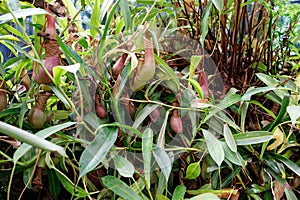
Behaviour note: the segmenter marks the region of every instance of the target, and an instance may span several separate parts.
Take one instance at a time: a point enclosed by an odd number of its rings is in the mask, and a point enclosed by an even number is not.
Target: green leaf
[[[71,180],[64,174],[62,172],[55,168],[53,168],[55,171],[57,177],[63,186],[68,192],[74,196],[81,198],[85,197],[89,195],[86,191],[78,186],[75,186]]]
[[[152,150],[153,140],[153,132],[151,128],[147,128],[143,133],[142,140],[142,151],[144,167],[144,174],[147,185],[147,187],[150,187],[150,183],[151,167]]]
[[[190,79],[192,79],[195,73],[195,71],[197,68],[200,62],[203,57],[204,56],[194,55],[192,56],[191,56],[190,71],[189,75]]]
[[[128,178],[133,177],[134,171],[134,166],[126,159],[121,156],[117,155],[116,154],[113,158],[114,163],[115,167],[120,174],[121,175]]]
[[[130,9],[128,3],[128,1],[126,0],[121,0],[119,4],[120,8],[121,8],[121,12],[123,16],[125,24],[126,29],[129,30],[131,26],[132,21],[131,16]]]
[[[184,196],[186,192],[186,186],[182,185],[178,185],[178,187],[177,185],[172,196],[172,200],[183,200],[184,198]]]
[[[189,199],[191,200],[219,200],[218,196],[212,193],[203,193],[205,194],[201,194],[196,196],[192,198]]]
[[[78,63],[88,72],[92,75],[95,80],[101,81],[98,75],[92,70],[90,66],[88,66],[78,54],[70,47],[63,42],[61,38],[57,36],[57,38],[56,38],[60,46],[60,47],[65,55],[67,59],[69,64],[74,64],[74,61]]]
[[[162,173],[160,173],[159,178],[157,190],[157,194],[163,194],[164,190],[167,189],[167,179],[166,179],[164,174]]]
[[[67,157],[67,155],[63,147],[59,146],[41,138],[24,130],[20,129],[16,127],[0,121],[0,132],[10,137],[26,143],[35,147],[38,148],[48,151],[54,151],[58,152],[61,156],[66,157]]]
[[[79,163],[80,165],[78,182],[80,178],[81,178],[86,174],[92,170],[103,160],[114,144],[117,138],[118,129],[115,127],[103,127],[105,128],[100,128],[96,130],[96,134],[97,134],[93,141],[89,144],[83,152],[80,158]]]
[[[213,134],[208,131],[203,129],[202,131],[207,145],[208,151],[213,160],[217,163],[217,164],[220,168],[222,161],[223,163],[224,157],[225,159],[224,151],[220,142]]]
[[[49,86],[56,96],[63,102],[66,107],[67,108],[71,108],[71,106],[68,101],[65,97],[61,92],[59,89],[58,89],[53,85],[49,85]]]
[[[20,39],[12,35],[1,35],[0,38],[0,40],[8,40],[20,42]]]
[[[237,152],[237,146],[232,133],[230,129],[227,124],[224,124],[224,137],[226,142],[228,146],[233,152]]]
[[[59,67],[54,67],[53,70],[53,74],[54,82],[57,87],[64,86],[63,83],[62,85],[61,77],[66,74],[66,71]]]
[[[114,0],[108,0],[102,5],[100,13],[101,18],[100,16],[101,22],[104,17],[106,13],[106,7],[108,10],[111,6],[111,10],[107,13],[107,17],[103,32],[102,33],[101,39],[99,44],[97,58],[98,56],[98,62],[101,63],[102,63],[102,61],[105,45],[106,38],[108,31],[110,28],[110,26],[111,22],[115,15],[115,13],[119,4],[120,0],[116,0],[114,3]]]
[[[27,113],[28,109],[27,105],[27,101],[22,101],[24,102],[20,105],[21,107],[20,111],[18,115],[18,123],[17,121],[18,127],[22,127],[23,125],[25,114]]]
[[[203,47],[204,45],[204,41],[206,36],[208,32],[208,18],[210,14],[212,6],[212,1],[209,1],[206,6],[204,10],[203,18],[201,22],[201,31],[202,33],[200,37],[200,43]]]
[[[84,121],[88,123],[92,127],[95,129],[97,129],[101,123],[101,121],[99,117],[93,112],[91,112],[87,113],[84,117]]]
[[[155,61],[158,65],[158,69],[161,71],[156,73],[156,76],[158,76],[160,80],[164,80],[163,83],[171,90],[175,93],[177,93],[179,88],[179,80],[178,76],[177,76],[172,68],[161,58],[155,54],[154,56],[155,60]],[[160,74],[162,75],[159,75]]]
[[[224,3],[223,0],[212,0],[212,1],[214,5],[217,9],[220,13],[221,12],[223,8]]]
[[[113,176],[106,176],[101,179],[103,184],[109,189],[113,191],[116,194],[126,200],[144,200],[127,185],[122,181]]]
[[[279,154],[271,154],[275,159],[283,163],[287,167],[299,176],[300,176],[300,167],[296,164],[290,160]]]
[[[80,64],[78,63],[74,63],[76,64],[65,66],[57,66],[60,68],[66,71],[66,72],[70,72],[74,74],[75,76],[76,74],[80,68]]]
[[[239,145],[249,145],[262,143],[271,140],[274,134],[268,131],[253,131],[251,132],[241,133],[233,135],[234,138],[238,146]]]
[[[276,119],[271,123],[264,127],[263,130],[271,131],[280,123],[284,116],[286,112],[287,107],[289,104],[290,100],[290,96],[288,95],[284,95],[284,96],[281,103],[281,107],[278,114],[277,115]]]
[[[169,111],[170,110],[166,111],[165,117],[159,133],[157,139],[156,145],[161,148],[163,148],[165,145],[165,137],[166,129],[169,119],[168,121]]]
[[[193,179],[197,178],[200,174],[200,163],[198,162],[194,162],[196,163],[192,163],[187,167],[186,174],[186,179]]]
[[[290,90],[290,89],[282,87],[259,87],[257,88],[251,87],[247,89],[247,90],[244,94],[241,99],[241,103],[242,102],[246,100],[250,100],[252,96],[257,94],[271,91],[280,90]]]
[[[51,196],[54,196],[52,197],[56,200],[59,200],[60,188],[60,183],[58,177],[56,175],[55,170],[51,169],[47,169],[47,173],[49,181],[49,188]]]
[[[266,112],[268,113],[266,114],[268,114],[275,119],[276,117],[276,116],[272,111],[267,108],[262,104],[259,102],[255,100],[249,100],[248,103],[254,104],[258,106]]]
[[[233,152],[228,146],[225,142],[221,142],[225,155],[226,160],[227,159],[234,164],[241,166],[245,166],[246,162],[239,153],[240,152]]]
[[[214,109],[210,111],[208,115],[205,117],[204,122],[205,122],[213,116],[215,115],[222,110],[231,106],[234,104],[235,104],[241,100],[241,96],[237,94],[229,94],[229,95],[227,94],[223,100],[217,105],[216,105]]]
[[[287,111],[291,119],[292,123],[293,124],[294,124],[298,121],[297,120],[300,116],[300,106],[292,105],[291,105],[287,107]]]
[[[2,26],[4,27],[2,28],[10,32],[11,34],[23,39],[25,42],[26,38],[19,30],[18,30],[12,26],[11,26],[7,24],[3,24]]]
[[[201,87],[199,83],[200,82],[195,81],[197,80],[191,79],[187,79],[190,84],[192,84],[192,85],[198,94],[200,99],[204,99],[203,92]],[[199,103],[197,104],[193,104],[193,107],[196,107],[197,106],[201,108],[201,106],[205,106],[209,107],[212,105],[201,103],[203,104],[199,104]]]
[[[69,122],[65,123],[53,126],[50,127],[42,130],[36,133],[35,136],[37,136],[41,139],[44,139],[59,131],[63,129],[71,126],[77,123],[75,122]],[[15,151],[13,158],[14,163],[15,163],[29,151],[32,147],[31,145],[24,143]]]
[[[269,87],[278,87],[280,83],[276,80],[270,76],[266,74],[262,73],[257,73],[256,76]],[[289,94],[288,91],[284,90],[274,90],[275,94],[276,94],[281,98],[283,98],[284,95],[288,95]]]
[[[167,181],[169,177],[169,176],[171,172],[172,167],[172,163],[171,160],[166,152],[162,149],[156,146],[154,146],[153,149],[153,155],[156,161],[160,168],[166,179]]]
[[[140,178],[136,181],[131,185],[130,184],[130,189],[131,187],[133,191],[137,193],[141,192],[145,187],[145,184],[143,179],[141,178]],[[142,193],[141,195],[143,195]]]
[[[18,10],[13,12],[17,19],[18,18],[22,18],[35,15],[48,14],[48,12],[46,10],[38,8],[25,8],[27,9]],[[14,19],[10,12],[0,16],[0,24],[2,24],[6,22]]]
[[[164,195],[160,194],[156,194],[156,199],[159,200],[169,200],[169,198]]]
[[[90,27],[90,31],[92,38],[96,38],[95,37],[99,31],[98,29],[100,24],[100,16],[99,18],[100,10],[100,0],[95,0],[94,3],[93,7],[93,11],[91,15],[91,19],[90,21],[91,25],[94,25]]]
[[[48,110],[46,111],[45,112],[46,116],[55,121],[58,120],[66,120],[71,116],[69,115],[73,112],[69,110]]]
[[[78,13],[78,11],[75,6],[77,5],[73,3],[75,2],[71,0],[62,0],[64,4],[65,8],[67,8],[68,13],[71,18],[74,19],[74,22],[78,28],[78,32],[83,32],[82,28],[82,24],[80,19],[80,15],[76,14]]]
[[[148,116],[158,107],[160,106],[157,104],[149,104],[145,106],[139,114],[135,120],[133,125],[132,126],[132,127],[137,129],[141,123],[143,123]]]
[[[287,200],[294,200],[298,199],[296,195],[295,194],[292,189],[289,189],[285,187],[284,190]]]

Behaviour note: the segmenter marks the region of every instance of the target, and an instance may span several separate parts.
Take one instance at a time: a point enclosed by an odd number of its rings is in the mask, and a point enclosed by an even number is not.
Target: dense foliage
[[[2,0],[0,6],[0,134],[0,199],[156,199],[160,200],[199,199],[281,199],[294,200],[300,197],[299,119],[300,115],[299,99],[300,77],[300,5],[278,0],[263,1],[201,0],[64,0],[48,1],[40,0],[32,1]]]

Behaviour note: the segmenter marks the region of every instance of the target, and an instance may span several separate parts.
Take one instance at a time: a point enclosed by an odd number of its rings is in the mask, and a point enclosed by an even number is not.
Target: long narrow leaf
[[[299,176],[300,176],[300,167],[296,164],[290,160],[281,155],[277,154],[272,154],[273,157],[277,160],[281,162],[285,165],[295,173]]]
[[[80,167],[79,172],[79,176],[78,180],[83,176],[95,168],[105,157],[110,150],[117,138],[118,129],[116,127],[108,128],[110,127],[107,127],[99,129],[96,132],[97,134],[95,138],[90,144],[83,152],[81,156],[79,161]]]
[[[264,126],[263,130],[271,131],[280,123],[283,118],[285,114],[290,101],[290,97],[289,95],[285,95],[282,100],[281,107],[278,114],[276,118],[273,122],[269,124],[265,127]]]
[[[144,121],[146,118],[147,117],[151,114],[151,112],[155,110],[159,105],[155,104],[153,105],[149,104],[151,105],[146,105],[142,110],[139,115],[136,119],[133,125],[132,126],[132,127],[137,129],[142,122],[144,122]]]
[[[266,131],[253,131],[251,132],[242,133],[236,134],[235,133],[234,138],[238,146],[239,145],[249,145],[262,143],[271,140],[273,136],[273,133]]]
[[[226,123],[224,126],[224,137],[226,142],[228,146],[233,152],[237,152],[237,146],[232,133],[230,129]]]
[[[75,186],[73,182],[63,173],[57,169],[55,168],[53,168],[57,177],[63,186],[67,191],[73,195],[78,197],[81,198],[85,197],[89,195],[86,191],[78,186]]]
[[[44,139],[61,130],[68,127],[73,125],[77,123],[75,122],[68,122],[66,123],[53,126],[50,127],[40,131],[35,134],[37,136],[41,138],[42,139]],[[29,150],[33,147],[25,143],[23,143],[16,151],[14,154],[13,159],[14,163],[15,163],[29,151]]]
[[[153,154],[156,161],[160,168],[166,179],[167,181],[169,177],[172,168],[172,164],[171,160],[166,152],[162,149],[156,146],[154,146],[153,149]]]
[[[152,129],[148,128],[144,131],[142,139],[142,151],[144,166],[144,172],[145,178],[147,185],[147,187],[150,187],[150,183],[151,165],[152,151],[153,137],[153,133]]]
[[[115,167],[120,174],[121,175],[124,177],[125,177],[129,178],[133,176],[134,172],[134,167],[127,159],[122,157],[123,156],[115,155],[114,159],[113,157],[114,165]]]
[[[224,3],[223,0],[212,0],[212,1],[214,5],[217,9],[220,13],[221,12],[223,8]]]
[[[91,20],[90,20],[92,25],[93,25],[90,29],[90,30],[91,35],[94,39],[96,35],[97,34],[100,23],[100,16],[99,18],[100,10],[100,0],[95,0],[93,7],[93,11],[91,16]]]
[[[129,30],[131,26],[132,21],[131,16],[130,9],[128,3],[128,1],[126,0],[121,0],[119,5],[120,5],[122,15],[123,15],[124,20],[126,29]]]
[[[48,151],[54,151],[58,152],[61,156],[67,157],[67,155],[63,147],[59,146],[41,138],[24,130],[20,129],[16,127],[0,121],[0,132],[11,137],[21,141],[38,148]]]
[[[219,200],[218,196],[212,193],[203,193],[205,194],[201,194],[196,196],[192,198],[189,199],[191,200]]]
[[[224,158],[225,158],[224,151],[220,142],[213,134],[206,130],[202,130],[203,132],[204,137],[207,144],[208,151],[213,160],[216,162],[219,167],[220,167],[222,162],[223,162]]]
[[[206,36],[208,32],[208,18],[210,14],[212,6],[212,1],[209,1],[206,6],[204,10],[204,13],[203,18],[201,24],[201,31],[202,33],[200,39],[200,43],[203,47],[204,45],[204,41]]]
[[[17,10],[19,11],[14,11],[14,16],[15,14],[16,18],[21,18],[30,16],[35,15],[47,14],[49,13],[45,10],[38,8],[25,8],[27,9]],[[5,14],[0,16],[0,24],[2,24],[6,22],[14,19],[13,16],[9,13]]]
[[[214,109],[210,111],[208,115],[205,117],[204,122],[205,122],[216,114],[222,110],[224,110],[224,109],[229,107],[238,102],[241,100],[241,96],[237,94],[234,94],[230,95],[226,95],[226,97],[217,105],[216,105]]]
[[[101,179],[103,184],[109,189],[113,191],[113,192],[121,197],[126,200],[144,200],[127,185],[122,181],[113,176],[106,176]]]

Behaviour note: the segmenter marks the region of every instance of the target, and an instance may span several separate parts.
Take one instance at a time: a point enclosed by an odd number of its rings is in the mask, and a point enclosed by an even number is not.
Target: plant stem
[[[61,32],[58,37],[62,37],[62,36],[64,33],[75,20],[80,13],[80,12],[84,10],[84,6],[82,6],[74,16],[68,23],[65,28]]]
[[[10,191],[12,183],[14,173],[16,166],[16,164],[14,163],[11,174],[8,186],[7,191],[7,200],[10,200]]]

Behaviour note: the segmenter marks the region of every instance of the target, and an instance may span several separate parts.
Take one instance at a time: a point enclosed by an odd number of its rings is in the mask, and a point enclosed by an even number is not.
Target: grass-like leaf
[[[262,143],[268,141],[272,139],[273,135],[273,133],[266,131],[251,131],[253,132],[249,132],[237,134],[234,135],[235,140],[238,146],[239,145],[249,145]]]
[[[114,165],[119,173],[124,177],[125,177],[129,178],[133,176],[134,172],[134,167],[127,159],[122,157],[123,156],[115,155],[114,159],[113,157]]]
[[[110,150],[117,138],[118,129],[115,127],[106,127],[96,130],[96,134],[97,134],[95,138],[87,147],[83,152],[80,158],[79,163],[80,165],[79,176],[78,180],[84,176],[86,174],[95,168],[105,157]]]
[[[58,152],[61,156],[67,157],[67,155],[63,147],[59,146],[41,138],[24,130],[20,129],[16,127],[0,121],[0,132],[2,133],[18,140],[24,142],[37,148],[39,148],[48,151],[54,151]]]
[[[224,151],[220,142],[213,134],[208,131],[203,129],[203,134],[207,145],[208,151],[213,160],[217,163],[218,166],[220,166],[224,159],[225,158]]]
[[[48,14],[48,12],[46,10],[38,8],[25,8],[27,9],[23,9],[15,11],[14,12],[14,16],[15,14],[16,18],[22,18],[34,15]],[[0,24],[2,24],[6,22],[14,19],[10,12],[6,14],[0,16]]]
[[[121,0],[119,5],[120,5],[122,15],[123,15],[124,20],[126,29],[129,30],[131,26],[132,22],[130,10],[128,3],[128,1],[126,0]]]
[[[205,194],[201,194],[196,196],[192,198],[189,199],[191,200],[219,200],[218,196],[212,193],[203,193]]]
[[[239,153],[240,152],[233,152],[228,146],[225,142],[222,142],[222,146],[225,154],[225,158],[227,159],[234,164],[241,166],[245,166],[246,162],[247,161],[244,161],[242,157]]]
[[[127,185],[122,181],[113,176],[106,176],[101,179],[103,184],[109,189],[113,191],[116,194],[126,200],[144,200]]]
[[[224,4],[223,0],[212,0],[212,1],[214,5],[217,9],[220,13],[221,12],[223,8]]]
[[[90,21],[92,26],[90,28],[90,32],[92,37],[95,38],[96,34],[100,31],[98,30],[100,23],[100,16],[99,18],[100,12],[100,4],[101,0],[95,0],[93,7],[93,11],[91,15],[91,19]]]
[[[155,110],[159,105],[156,104],[152,105],[150,104],[145,106],[137,117],[133,125],[131,126],[134,128],[138,128],[140,124],[144,122],[144,121],[151,113],[151,112]]]
[[[64,174],[62,172],[55,168],[53,168],[57,177],[65,189],[71,194],[79,198],[81,198],[85,197],[89,195],[86,191],[78,186],[75,186],[73,182]]]
[[[230,129],[226,123],[224,126],[224,137],[226,142],[228,146],[233,152],[237,152],[237,146],[232,133]]]
[[[287,111],[291,119],[293,125],[294,124],[295,124],[297,120],[300,116],[300,106],[292,105],[291,105],[287,107]]]
[[[44,139],[61,130],[68,127],[73,125],[77,123],[75,122],[68,122],[66,123],[53,126],[50,127],[42,130],[36,133],[35,136],[37,136],[41,139]],[[24,143],[15,151],[13,158],[14,163],[15,163],[29,151],[32,147],[31,145]]]
[[[49,182],[49,189],[51,194],[55,200],[58,200],[59,198],[60,190],[61,192],[60,184],[59,180],[56,174],[54,169],[48,169],[47,171]]]
[[[283,163],[287,167],[299,176],[300,176],[300,167],[296,164],[290,160],[279,154],[271,154],[275,159]]]
[[[153,150],[153,154],[155,159],[166,179],[167,181],[169,177],[172,168],[172,164],[171,160],[166,152],[162,149],[156,146],[154,146]]]
[[[223,110],[233,105],[241,100],[241,96],[237,94],[228,94],[230,95],[226,95],[224,99],[217,105],[216,105],[214,109],[210,111],[208,115],[205,117],[204,122],[205,122],[212,117],[222,110]]]
[[[153,137],[153,133],[152,129],[148,128],[144,131],[142,139],[142,151],[144,166],[144,174],[147,185],[147,187],[150,187],[150,183],[151,165],[152,151]]]

